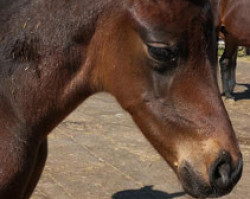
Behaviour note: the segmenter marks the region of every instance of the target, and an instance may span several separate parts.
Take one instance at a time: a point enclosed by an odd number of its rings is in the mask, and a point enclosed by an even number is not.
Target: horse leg
[[[233,55],[230,63],[230,67],[231,71],[230,72],[230,76],[229,87],[230,93],[232,93],[236,84],[236,74],[237,58],[238,52],[238,48],[239,47],[235,48],[235,51]]]
[[[26,124],[19,119],[12,107],[8,99],[3,96],[0,96],[0,157],[0,199],[23,199],[24,193],[29,180],[31,175],[31,171],[33,170],[38,148],[39,139],[33,136]]]
[[[0,198],[7,199],[23,199],[24,192],[26,188],[30,175],[34,165],[35,154],[36,148],[34,145],[29,143],[30,142],[18,136],[18,131],[13,134],[9,132],[3,134],[1,131],[0,140],[0,162],[1,160],[0,169]]]
[[[31,196],[39,180],[41,175],[44,168],[47,157],[48,146],[47,137],[46,140],[41,143],[43,144],[40,145],[38,153],[36,158],[36,162],[34,166],[34,168],[30,177],[30,179],[27,185],[26,190],[24,194],[24,195],[23,199],[29,199]]]
[[[233,90],[234,85],[235,77],[234,79],[235,73],[235,66],[237,65],[233,65],[232,62],[234,56],[237,52],[238,46],[234,44],[230,38],[231,37],[225,37],[225,49],[223,54],[220,60],[221,74],[223,90],[224,95],[225,93],[226,98],[233,98],[231,94],[232,88]]]
[[[223,95],[225,95],[227,99],[228,98],[232,98],[229,87],[229,80],[230,76],[229,69],[229,59],[226,59],[225,56],[225,50],[220,60],[221,76],[222,81]]]

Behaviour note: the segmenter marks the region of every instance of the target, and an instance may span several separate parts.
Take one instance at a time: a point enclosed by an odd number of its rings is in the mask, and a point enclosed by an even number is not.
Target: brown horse
[[[215,13],[217,13],[216,17],[219,21],[217,19],[217,27],[220,27],[220,31],[221,35],[225,42],[225,49],[220,61],[222,78],[223,92],[227,98],[232,98],[232,93],[234,89],[236,82],[236,70],[237,58],[238,46],[250,46],[250,20],[249,16],[250,6],[250,0],[212,0],[215,6],[214,7]]]
[[[129,112],[143,133],[176,173],[185,190],[194,197],[217,197],[229,193],[240,178],[243,166],[241,153],[227,113],[221,100],[216,78],[216,35],[214,30],[213,17],[210,3],[206,0],[71,0],[0,0],[0,127],[0,199],[28,199],[36,185],[45,164],[47,149],[47,134],[85,99],[96,92],[105,91],[114,95],[123,108]]]

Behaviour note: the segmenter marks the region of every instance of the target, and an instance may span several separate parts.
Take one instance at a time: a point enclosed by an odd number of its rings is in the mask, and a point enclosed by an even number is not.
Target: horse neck
[[[0,58],[3,62],[4,68],[0,71],[2,79],[4,79],[3,85],[7,88],[6,95],[10,100],[14,111],[20,122],[33,133],[45,135],[60,122],[85,99],[90,95],[95,92],[91,87],[89,79],[91,71],[91,63],[89,63],[87,54],[90,41],[95,32],[96,25],[99,14],[103,12],[104,8],[110,1],[93,0],[57,1],[52,0],[40,3],[40,1],[33,0],[24,6],[24,12],[18,10],[14,17],[1,23],[6,31],[1,47],[1,50],[7,48],[3,55],[0,50]],[[6,71],[9,71],[6,78]],[[15,23],[15,26],[10,25]]]

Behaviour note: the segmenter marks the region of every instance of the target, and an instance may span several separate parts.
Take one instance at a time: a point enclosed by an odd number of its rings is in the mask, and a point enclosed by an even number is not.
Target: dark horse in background
[[[221,72],[222,78],[223,92],[227,98],[232,98],[232,93],[236,84],[236,70],[237,60],[238,46],[250,46],[250,19],[249,15],[250,11],[250,0],[211,0],[214,5],[215,15],[217,26],[221,36],[225,42],[225,49],[223,54],[220,60]]]
[[[0,199],[29,199],[39,179],[45,163],[47,151],[47,134],[89,96],[100,91],[105,91],[114,95],[123,108],[129,112],[135,122],[150,142],[174,170],[187,193],[200,198],[221,196],[230,192],[241,176],[243,166],[241,153],[229,118],[221,99],[217,84],[216,69],[217,62],[216,51],[216,37],[211,6],[209,1],[205,0],[70,0],[0,0],[0,195]]]

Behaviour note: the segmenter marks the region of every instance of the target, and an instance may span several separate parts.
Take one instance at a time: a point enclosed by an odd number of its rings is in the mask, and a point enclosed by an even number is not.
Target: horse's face
[[[242,167],[242,159],[235,135],[221,99],[216,80],[216,39],[210,5],[207,1],[185,0],[131,0],[124,6],[124,10],[118,13],[112,12],[100,23],[90,46],[89,56],[95,58],[92,62],[95,66],[93,73],[93,83],[113,94],[124,108],[129,111],[133,118],[144,134],[176,173],[186,191],[196,197],[219,196],[228,193],[240,178]]]

